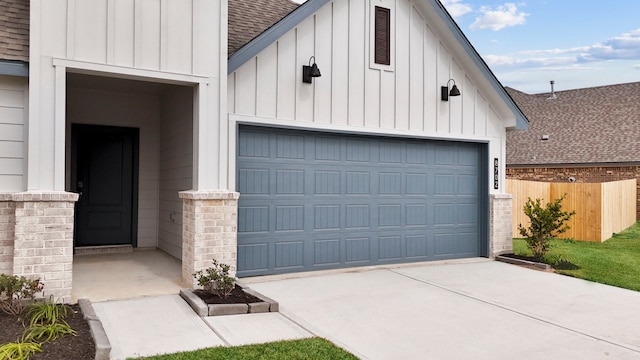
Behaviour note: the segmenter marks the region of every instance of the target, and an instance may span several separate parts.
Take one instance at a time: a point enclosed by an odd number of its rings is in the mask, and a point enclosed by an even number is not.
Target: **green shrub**
[[[43,291],[44,284],[39,279],[33,280],[28,279],[23,276],[19,277],[14,275],[12,276],[4,274],[0,274],[0,310],[11,315],[19,315],[23,310],[25,305],[25,301],[33,300],[36,294]]]
[[[520,224],[518,226],[519,232],[525,239],[528,247],[531,251],[534,257],[541,260],[550,249],[550,239],[570,229],[565,223],[575,214],[575,211],[568,212],[562,211],[561,202],[565,199],[565,195],[552,202],[548,203],[543,207],[540,199],[533,200],[529,197],[523,208],[524,212],[529,218],[531,222],[530,226],[526,228]]]
[[[233,290],[235,286],[235,278],[230,276],[229,275],[230,266],[226,264],[216,262],[218,261],[214,259],[212,260],[213,266],[206,269],[198,271],[193,275],[197,280],[199,285],[204,287],[204,289],[220,297],[227,297]]]
[[[26,341],[28,342],[23,342],[7,343],[0,346],[0,360],[27,360],[34,353],[38,352],[42,352],[41,345],[37,343]]]

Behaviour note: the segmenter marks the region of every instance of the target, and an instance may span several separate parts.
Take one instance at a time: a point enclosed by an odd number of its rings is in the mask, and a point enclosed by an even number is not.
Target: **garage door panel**
[[[346,195],[361,195],[365,194],[367,195],[371,193],[371,189],[370,182],[371,175],[369,172],[357,171],[348,171],[346,174]]]
[[[275,220],[275,232],[292,231],[300,231],[304,230],[304,205],[287,205],[285,206],[275,206],[276,219]]]
[[[315,138],[314,147],[315,145],[315,160],[324,161],[333,161],[331,162],[341,161],[341,140],[334,138],[329,138],[320,136]]]
[[[244,131],[239,134],[239,140],[238,155],[241,157],[266,158],[270,157],[270,140],[269,134],[265,132]]]
[[[365,140],[361,139],[347,139],[346,146],[346,161],[348,162],[365,163],[370,162],[371,156],[371,146],[370,141]]]
[[[294,170],[280,169],[276,171],[276,194],[304,194],[305,176],[304,170],[296,169]]]
[[[338,265],[343,262],[341,254],[341,239],[337,238],[327,239],[318,240],[314,241],[314,249],[313,253],[314,259],[314,266]]]
[[[474,197],[478,195],[479,190],[477,185],[479,180],[477,175],[460,175],[457,177],[458,183],[457,195],[470,195]]]
[[[346,246],[346,263],[358,263],[369,262],[370,258],[370,243],[371,241],[369,237],[355,237],[353,238],[348,238],[345,240]]]
[[[379,205],[378,210],[378,223],[379,227],[401,227],[401,210],[402,206],[399,204],[394,204],[392,205]]]
[[[331,170],[326,170],[322,171],[315,171],[315,195],[337,195],[341,194],[341,174],[339,171]]]
[[[341,206],[337,204],[330,205],[314,205],[314,230],[340,230],[341,226]]]
[[[276,140],[276,158],[281,159],[305,159],[305,142],[303,136],[293,135],[277,135]]]
[[[302,268],[304,263],[303,253],[304,255],[304,245],[302,241],[289,241],[285,242],[279,242],[275,243],[275,268],[280,270],[298,268]]]
[[[345,228],[349,229],[362,228],[366,228],[368,229],[371,225],[370,206],[367,204],[360,204],[358,205],[346,205],[346,217]]]
[[[419,226],[426,226],[428,222],[427,211],[428,208],[426,204],[409,204],[405,206],[405,215],[404,217],[406,226],[410,226],[414,227]]]
[[[238,191],[244,195],[261,194],[269,194],[269,170],[261,169],[253,169],[245,168],[239,170],[238,177]]]
[[[397,235],[395,236],[384,236],[378,237],[378,258],[381,260],[400,260],[404,252],[403,249],[401,236]]]
[[[238,245],[238,253],[237,257],[238,269],[242,269],[243,272],[248,273],[263,273],[269,270],[268,257],[268,243],[259,243],[257,244],[250,244]]]
[[[269,228],[269,206],[238,206],[238,233],[247,233],[268,232]]]
[[[482,146],[470,144],[391,139],[248,127],[240,127],[237,157],[237,189],[241,193],[238,210],[238,277],[344,267],[478,256],[481,224],[480,155]]]
[[[427,260],[429,255],[428,248],[429,243],[427,234],[420,234],[418,235],[408,235],[405,237],[406,245],[406,257],[409,259],[413,259],[414,261]]]

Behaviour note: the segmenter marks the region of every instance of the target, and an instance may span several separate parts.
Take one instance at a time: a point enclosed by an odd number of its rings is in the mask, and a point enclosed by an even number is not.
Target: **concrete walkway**
[[[282,313],[316,335],[326,338],[364,359],[640,359],[640,293],[492,261],[460,264],[410,267],[334,274],[281,280],[251,279],[249,287],[278,301]]]
[[[280,314],[272,313],[223,316],[200,318],[179,295],[163,295],[159,296],[92,303],[92,305],[103,326],[112,347],[110,357],[116,360],[199,349],[220,346],[232,346],[304,338],[312,335]]]
[[[249,287],[279,302],[281,313],[254,314],[199,318],[178,295],[169,295],[93,303],[93,307],[101,320],[113,348],[111,358],[116,359],[191,350],[205,347],[238,345],[317,336],[326,338],[363,359],[640,359],[640,293],[488,260],[450,264],[433,264],[382,269],[308,274],[294,278],[266,277],[242,279]]]

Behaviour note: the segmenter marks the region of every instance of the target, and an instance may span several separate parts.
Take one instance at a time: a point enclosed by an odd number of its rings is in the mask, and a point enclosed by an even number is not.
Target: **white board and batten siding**
[[[226,95],[220,88],[226,89],[226,67],[226,22],[222,21],[227,11],[227,0],[37,0],[32,0],[31,7],[30,107],[32,111],[29,120],[35,130],[28,136],[30,149],[28,189],[64,190],[64,141],[65,101],[65,73],[77,72],[110,77],[120,77],[145,81],[172,83],[200,87],[200,107],[195,115],[212,122],[217,122],[226,103]],[[213,150],[206,153],[217,154],[218,141],[211,141]]]
[[[478,69],[468,65],[470,61],[457,55],[461,52],[448,42],[454,37],[439,36],[439,32],[449,31],[428,20],[414,2],[407,0],[342,0],[330,2],[228,76],[228,108],[231,123],[230,150],[235,148],[234,123],[239,122],[303,128],[427,138],[485,142],[489,144],[489,157],[504,159],[505,128],[508,121],[499,115],[505,113],[505,104],[492,103],[487,99],[496,97]],[[372,66],[370,58],[371,9],[377,4],[390,7],[396,23],[391,33],[396,45],[392,49],[392,63],[388,68]],[[313,79],[313,84],[302,83],[302,65],[307,65],[313,55],[323,76]],[[463,95],[445,101],[440,100],[440,89],[452,77]]]
[[[25,137],[27,114],[28,90],[28,82],[26,78],[5,76],[0,76],[0,191],[5,192],[21,191],[24,187],[25,153]]]

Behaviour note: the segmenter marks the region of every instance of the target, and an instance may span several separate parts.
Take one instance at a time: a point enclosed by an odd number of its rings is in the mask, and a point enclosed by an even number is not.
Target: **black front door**
[[[137,191],[137,173],[138,129],[130,128],[87,125],[72,125],[72,169],[71,186],[73,191],[81,193],[76,207],[75,241],[76,246],[93,246],[129,244],[136,245]]]

